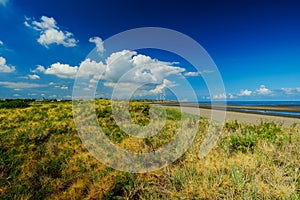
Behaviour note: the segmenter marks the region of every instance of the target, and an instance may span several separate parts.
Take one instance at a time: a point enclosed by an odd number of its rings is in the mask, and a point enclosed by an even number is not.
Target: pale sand
[[[248,113],[236,112],[230,111],[226,111],[226,122],[230,122],[236,120],[239,122],[243,123],[258,124],[262,122],[271,122],[282,123],[285,127],[289,127],[295,123],[299,125],[300,125],[300,119],[298,118],[284,117],[267,115]],[[191,114],[195,114],[197,115],[200,111],[200,116],[206,118],[210,119],[211,117],[211,109],[208,109],[200,108],[198,112],[196,107],[181,107],[184,112]],[[222,111],[224,114],[224,111],[215,110],[216,116],[221,115]],[[172,108],[180,109],[180,107],[176,106],[166,106]]]

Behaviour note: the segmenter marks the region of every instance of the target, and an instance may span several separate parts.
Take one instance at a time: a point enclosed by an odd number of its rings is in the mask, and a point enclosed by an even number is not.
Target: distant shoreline
[[[300,118],[295,116],[294,117],[290,116],[279,115],[263,113],[254,113],[242,111],[228,111],[227,109],[226,113],[226,117],[225,121],[227,122],[231,122],[236,120],[241,123],[259,124],[262,122],[273,122],[281,124],[286,127],[292,126],[295,123],[300,125]],[[194,114],[198,115],[200,112],[200,116],[205,118],[210,119],[212,111],[214,111],[216,115],[224,113],[224,110],[220,110],[216,109],[212,110],[211,107],[192,104],[182,104],[180,108],[179,103],[173,103],[175,102],[170,103],[166,102],[167,103],[155,103],[158,105],[176,109],[182,109],[182,111],[190,114]],[[269,106],[265,106],[265,110],[269,108]],[[280,108],[284,109],[284,106]],[[199,110],[196,109],[199,107]]]
[[[164,106],[178,107],[180,106],[193,108],[208,109],[212,109],[224,111],[225,110],[228,112],[234,112],[251,114],[264,115],[293,118],[300,119],[300,107],[294,107],[290,105],[281,105],[259,106],[249,106],[227,105],[220,105],[214,104],[216,105],[206,104],[186,103],[168,102],[160,103],[162,102],[158,103],[152,103],[154,104],[158,104]],[[286,114],[285,114],[285,112],[290,113],[292,114]],[[299,114],[298,116],[295,114]],[[293,115],[294,112],[295,115]]]

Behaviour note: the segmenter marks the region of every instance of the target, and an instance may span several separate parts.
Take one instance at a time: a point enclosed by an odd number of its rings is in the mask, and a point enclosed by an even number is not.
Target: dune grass
[[[280,124],[263,122],[257,125],[242,124],[235,121],[226,124],[223,128],[221,137],[216,147],[203,159],[197,158],[199,148],[210,122],[204,119],[198,119],[199,129],[194,142],[188,151],[172,164],[159,170],[148,173],[135,174],[117,171],[102,164],[89,153],[81,142],[74,125],[71,101],[59,104],[36,104],[26,108],[0,109],[0,199],[300,199],[300,139],[299,126],[295,124],[287,129]],[[134,138],[121,130],[114,121],[112,115],[111,104],[110,100],[96,100],[96,113],[100,125],[111,141],[123,148],[138,152],[149,152],[161,147],[170,141],[176,133],[181,115],[177,110],[167,109],[167,121],[163,129],[155,136],[145,139]],[[133,122],[144,126],[149,123],[149,105],[136,102],[131,102],[130,111]]]

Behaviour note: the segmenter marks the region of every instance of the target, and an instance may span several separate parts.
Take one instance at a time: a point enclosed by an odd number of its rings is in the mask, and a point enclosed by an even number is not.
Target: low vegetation
[[[34,104],[29,107],[0,107],[0,199],[300,199],[300,141],[299,126],[295,124],[288,128],[276,123],[262,122],[258,125],[242,124],[235,121],[226,124],[223,128],[221,137],[216,147],[205,158],[199,159],[197,155],[209,124],[206,119],[198,119],[199,129],[193,144],[185,154],[169,166],[153,172],[137,174],[118,171],[106,166],[97,160],[86,150],[79,137],[74,125],[71,102],[55,103],[48,104]],[[162,130],[156,135],[146,139],[138,139],[120,130],[113,118],[109,100],[96,100],[96,114],[100,125],[111,141],[123,148],[138,152],[149,152],[161,147],[170,141],[177,132],[181,114],[175,110],[167,109],[167,120]],[[149,105],[138,102],[132,102],[129,107],[132,122],[145,126],[149,123]]]
[[[4,101],[0,101],[0,109],[3,108],[24,108],[29,107],[29,103],[27,101],[19,99],[15,99],[17,100]]]

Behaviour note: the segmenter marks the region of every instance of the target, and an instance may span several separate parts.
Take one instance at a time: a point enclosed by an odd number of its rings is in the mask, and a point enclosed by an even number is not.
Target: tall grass
[[[133,174],[117,171],[102,164],[91,155],[83,145],[76,131],[72,116],[72,104],[68,102],[61,104],[33,105],[27,108],[0,109],[0,199],[300,199],[300,141],[299,126],[295,125],[285,129],[280,123],[264,122],[258,125],[242,124],[236,121],[228,123],[223,128],[221,138],[215,148],[204,159],[199,159],[197,155],[209,124],[205,119],[198,119],[199,131],[191,148],[180,158],[170,165],[162,169],[149,173]],[[170,141],[177,132],[181,114],[175,110],[167,109],[167,122],[162,130],[155,136],[145,139],[140,139],[130,136],[119,128],[112,117],[111,102],[107,100],[96,100],[96,113],[99,123],[111,141],[123,148],[138,152],[148,152],[161,147]],[[149,123],[149,105],[136,102],[132,102],[130,106],[130,113],[133,122],[145,126]]]

